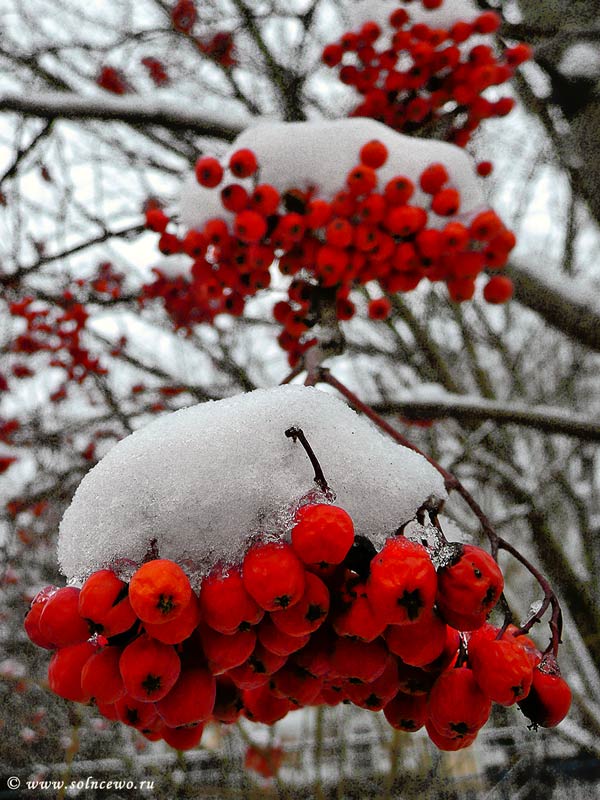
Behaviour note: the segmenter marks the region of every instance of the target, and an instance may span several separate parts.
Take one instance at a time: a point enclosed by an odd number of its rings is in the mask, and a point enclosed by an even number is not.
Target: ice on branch
[[[314,121],[294,123],[270,122],[251,127],[236,138],[222,161],[226,165],[232,152],[245,148],[253,150],[260,166],[259,182],[271,184],[282,193],[291,189],[307,190],[314,187],[316,196],[328,200],[345,187],[347,174],[359,161],[360,148],[368,141],[376,139],[384,143],[390,152],[387,162],[378,172],[379,185],[383,186],[396,175],[403,175],[413,180],[417,188],[412,202],[427,207],[430,201],[418,186],[420,173],[430,164],[438,162],[445,164],[450,177],[450,185],[459,190],[461,197],[461,218],[468,218],[483,207],[484,199],[481,183],[472,160],[462,149],[449,143],[405,136],[374,120],[363,118],[329,121]],[[219,192],[199,185],[192,174],[183,187],[180,200],[180,219],[189,228],[201,228],[208,219],[217,217],[232,219],[233,215],[222,208]],[[430,221],[435,224],[436,217],[432,212]]]
[[[418,508],[429,496],[446,497],[442,477],[422,456],[391,441],[337,398],[311,387],[283,386],[186,408],[161,418],[119,442],[83,480],[61,523],[58,550],[60,565],[68,579],[78,579],[99,568],[123,561],[141,563],[154,539],[160,556],[189,564],[191,570],[204,570],[218,560],[239,561],[252,535],[263,533],[284,537],[291,528],[292,515],[304,496],[315,491],[311,464],[299,441],[295,443],[284,434],[291,426],[301,427],[313,449],[337,501],[353,518],[357,532],[372,539],[378,548],[400,525],[413,518]]]
[[[481,9],[471,0],[447,0],[437,9],[425,9],[420,2],[414,2],[409,5],[403,6],[409,14],[412,24],[424,24],[432,28],[448,28],[459,21],[472,21],[481,13]],[[348,11],[348,18],[353,28],[358,27],[367,21],[373,21],[385,28],[392,12],[400,6],[399,0],[378,0],[374,2],[370,0],[362,0],[358,2],[351,2]]]

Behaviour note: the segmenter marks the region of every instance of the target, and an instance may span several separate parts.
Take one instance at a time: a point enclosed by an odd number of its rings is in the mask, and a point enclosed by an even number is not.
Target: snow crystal
[[[481,181],[476,172],[473,161],[463,149],[448,143],[405,136],[378,122],[367,118],[287,123],[281,122],[265,122],[249,128],[237,137],[223,159],[223,165],[227,164],[231,154],[240,148],[251,148],[257,156],[260,166],[260,182],[270,183],[281,192],[294,188],[305,190],[315,187],[317,196],[328,199],[344,188],[347,174],[359,161],[360,148],[368,141],[378,139],[387,146],[389,153],[388,161],[378,172],[380,188],[396,175],[405,175],[417,184],[421,172],[431,163],[443,162],[448,170],[451,184],[461,192],[461,216],[468,216],[481,209],[484,203]],[[219,190],[201,187],[192,174],[185,183],[180,196],[180,219],[188,228],[202,227],[207,220],[216,217],[231,219],[232,215],[221,207]],[[431,199],[417,188],[412,202],[428,207]],[[435,225],[435,215],[430,215],[431,222]],[[239,181],[250,187],[251,181]]]
[[[84,478],[63,518],[60,528],[58,554],[61,567],[68,579],[80,579],[96,569],[122,561],[139,563],[148,552],[150,542],[155,538],[160,556],[175,559],[200,573],[219,560],[232,563],[241,558],[251,536],[264,532],[279,536],[289,533],[293,511],[307,494],[314,493],[313,471],[302,445],[284,436],[289,426],[301,427],[319,460],[337,502],[351,513],[358,533],[370,537],[377,545],[412,517],[428,496],[446,497],[442,477],[423,457],[383,436],[366,418],[360,417],[341,400],[328,393],[304,386],[283,386],[196,405],[162,417],[118,443]]]
[[[413,2],[406,9],[410,16],[411,23],[425,24],[433,28],[449,28],[459,20],[472,21],[481,13],[481,9],[471,0],[446,0],[438,9],[425,9],[419,2]],[[398,0],[362,0],[358,2],[352,2],[348,14],[352,29],[357,29],[367,21],[376,21],[384,30],[388,25],[389,16],[400,6]]]

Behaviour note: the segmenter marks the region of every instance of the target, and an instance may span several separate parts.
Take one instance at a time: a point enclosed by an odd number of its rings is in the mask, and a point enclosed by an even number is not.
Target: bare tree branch
[[[417,392],[413,395],[408,394],[393,402],[372,406],[379,414],[398,414],[408,419],[421,420],[437,419],[450,417],[463,421],[483,420],[490,419],[506,424],[510,423],[532,427],[550,434],[559,434],[577,437],[592,441],[600,441],[600,421],[582,417],[559,408],[540,406],[528,406],[521,404],[486,400],[475,396],[467,396],[441,393],[431,398],[424,397]]]
[[[199,135],[231,141],[253,121],[250,117],[244,125],[229,115],[201,112],[193,108],[188,108],[181,104],[147,97],[119,96],[88,97],[68,92],[43,92],[33,93],[1,92],[0,97],[0,111],[12,111],[49,120],[60,119],[83,120],[109,120],[132,124],[154,125],[173,130],[190,131]]]

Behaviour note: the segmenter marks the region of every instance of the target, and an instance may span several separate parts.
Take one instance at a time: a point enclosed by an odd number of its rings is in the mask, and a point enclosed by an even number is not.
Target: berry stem
[[[285,431],[286,437],[291,438],[295,442],[299,440],[307,454],[315,471],[314,480],[317,485],[324,493],[328,497],[333,497],[333,494],[325,478],[319,462],[302,429],[295,426],[293,426]]]
[[[525,634],[543,617],[549,606],[553,607],[549,624],[551,635],[550,642],[544,653],[552,652],[556,658],[561,639],[562,623],[562,615],[558,599],[547,579],[539,571],[536,567],[511,544],[496,533],[490,521],[475,499],[457,477],[450,473],[429,456],[424,453],[401,434],[369,406],[362,401],[349,389],[332,375],[327,368],[321,367],[318,376],[319,380],[330,385],[342,394],[356,410],[363,413],[392,438],[400,444],[423,456],[442,476],[448,493],[454,491],[461,496],[478,520],[490,544],[492,556],[497,560],[499,550],[505,550],[521,563],[537,581],[544,593],[544,598],[540,607],[520,629],[520,633]],[[504,595],[501,595],[501,602],[505,615],[505,628],[510,621],[511,613]]]

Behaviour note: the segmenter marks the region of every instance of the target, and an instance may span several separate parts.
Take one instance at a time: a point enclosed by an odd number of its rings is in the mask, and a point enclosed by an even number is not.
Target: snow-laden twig
[[[589,419],[560,408],[545,406],[527,406],[523,404],[488,400],[475,396],[466,396],[442,392],[430,397],[423,396],[418,391],[412,394],[406,392],[395,401],[372,406],[377,412],[385,415],[396,414],[412,420],[429,420],[450,417],[461,421],[484,420],[488,419],[531,427],[552,434],[561,434],[593,441],[600,441],[600,420]]]
[[[231,141],[252,122],[252,118],[242,121],[229,114],[220,114],[198,110],[194,103],[187,105],[163,99],[129,96],[85,96],[69,92],[6,92],[0,92],[0,111],[11,111],[44,119],[99,120],[119,121],[127,124],[159,126],[177,131],[188,131],[204,136]]]

